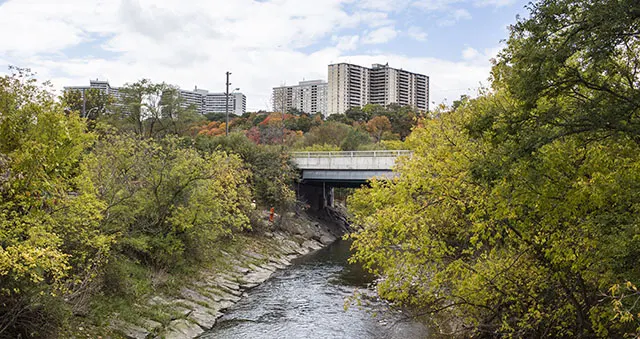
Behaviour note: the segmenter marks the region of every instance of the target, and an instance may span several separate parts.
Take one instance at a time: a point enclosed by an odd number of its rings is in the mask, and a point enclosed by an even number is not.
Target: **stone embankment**
[[[305,215],[290,215],[281,220],[277,231],[265,232],[254,240],[262,246],[248,246],[237,253],[220,252],[224,264],[220,267],[204,270],[191,281],[185,282],[182,288],[172,296],[156,295],[148,299],[147,306],[165,314],[163,319],[167,319],[167,313],[171,320],[163,324],[156,319],[141,319],[134,324],[115,319],[111,323],[112,328],[127,338],[141,339],[147,338],[188,339],[196,337],[214,326],[226,309],[232,306],[242,298],[244,292],[264,282],[274,273],[291,265],[295,259],[330,244],[347,231],[348,227],[340,212],[329,210],[312,218]]]

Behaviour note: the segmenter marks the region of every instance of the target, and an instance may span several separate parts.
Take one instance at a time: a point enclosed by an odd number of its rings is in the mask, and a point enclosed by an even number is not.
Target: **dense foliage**
[[[412,307],[425,314],[435,314],[443,331],[464,336],[489,337],[621,337],[627,334],[639,335],[635,287],[640,278],[637,261],[640,256],[638,209],[640,205],[640,147],[636,125],[640,108],[640,43],[640,10],[633,1],[543,0],[532,5],[532,15],[513,26],[508,44],[493,69],[493,89],[476,99],[462,99],[454,110],[443,109],[421,123],[407,141],[416,153],[400,165],[401,178],[392,182],[373,181],[371,188],[359,191],[349,200],[356,221],[364,227],[355,237],[356,258],[385,278],[378,286],[380,293],[400,305]]]
[[[279,210],[292,206],[295,200],[295,195],[291,185],[297,175],[292,163],[282,146],[260,145],[254,143],[243,135],[239,133],[233,133],[227,137],[221,136],[212,138],[199,136],[196,140],[195,147],[208,152],[220,150],[236,154],[244,161],[245,165],[251,174],[249,180],[256,201],[259,205],[267,207],[279,207]]]
[[[47,87],[37,83],[27,70],[15,69],[13,75],[0,78],[0,337],[55,337],[58,330],[65,327],[72,314],[87,315],[110,306],[96,302],[110,298],[124,298],[132,302],[163,282],[150,280],[164,272],[185,272],[212,259],[221,243],[236,233],[251,230],[252,200],[285,205],[293,200],[293,171],[283,151],[255,145],[245,137],[211,139],[203,135],[197,141],[187,134],[194,121],[191,110],[182,108],[172,86],[141,81],[124,89],[125,100],[114,107],[89,91],[83,104],[75,92],[68,92],[58,104]],[[85,118],[79,117],[82,106],[88,111],[100,113]]]
[[[293,109],[284,114],[279,112],[267,113],[248,113],[240,117],[230,117],[229,130],[233,132],[242,132],[254,143],[262,145],[284,145],[295,150],[306,150],[317,149],[318,145],[326,145],[333,148],[346,151],[380,149],[388,149],[387,145],[384,141],[404,140],[410,133],[417,121],[418,114],[409,106],[401,106],[393,104],[386,107],[370,104],[362,108],[356,107],[351,108],[344,114],[333,114],[323,121],[322,114],[310,115]],[[218,136],[226,134],[226,123],[216,116],[214,121],[202,121],[192,129],[195,134],[205,136]]]
[[[64,318],[59,309],[62,302],[58,295],[66,295],[72,302],[89,280],[95,278],[95,267],[102,265],[109,254],[113,238],[100,231],[101,214],[104,204],[93,192],[90,181],[79,174],[78,165],[84,152],[95,137],[86,132],[86,123],[76,115],[66,115],[61,107],[53,102],[53,97],[33,80],[28,72],[18,70],[14,75],[0,78],[0,309],[0,336],[11,334],[15,337],[36,335],[40,331],[54,331]]]

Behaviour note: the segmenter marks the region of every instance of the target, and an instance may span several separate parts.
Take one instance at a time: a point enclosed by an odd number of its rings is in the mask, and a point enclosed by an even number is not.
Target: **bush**
[[[249,227],[247,213],[250,202],[250,192],[247,186],[248,172],[243,168],[242,161],[236,156],[218,152],[212,152],[203,156],[193,149],[180,147],[178,138],[166,138],[159,142],[120,135],[111,135],[98,142],[94,151],[83,164],[85,173],[99,189],[98,196],[109,204],[104,212],[106,216],[102,224],[104,230],[118,237],[117,246],[121,252],[146,264],[161,268],[176,268],[188,261],[205,260],[210,246],[233,231]]]
[[[199,136],[196,140],[196,147],[202,151],[207,152],[223,151],[236,154],[243,160],[246,167],[251,173],[250,183],[253,190],[253,195],[259,204],[268,207],[274,206],[280,209],[289,209],[295,201],[295,193],[291,188],[297,175],[289,156],[283,147],[266,145],[256,145],[241,133],[233,133],[228,136],[211,137],[205,136]]]

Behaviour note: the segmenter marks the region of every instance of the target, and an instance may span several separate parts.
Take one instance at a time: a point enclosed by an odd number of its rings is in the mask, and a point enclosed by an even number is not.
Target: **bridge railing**
[[[366,157],[372,157],[376,158],[385,157],[412,156],[413,151],[405,150],[377,150],[375,151],[322,151],[300,152],[292,152],[291,156],[295,158],[343,158]]]

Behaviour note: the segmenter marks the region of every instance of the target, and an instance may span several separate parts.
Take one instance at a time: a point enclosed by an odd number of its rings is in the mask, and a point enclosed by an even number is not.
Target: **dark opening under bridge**
[[[299,196],[307,200],[316,208],[333,205],[333,187],[359,187],[373,178],[390,179],[400,175],[393,170],[398,157],[411,157],[414,152],[406,150],[383,150],[381,151],[356,151],[334,152],[293,152],[291,155],[294,162],[301,171],[301,183],[299,191]]]

